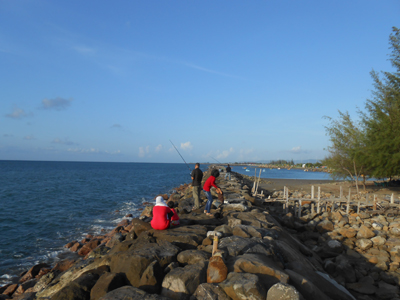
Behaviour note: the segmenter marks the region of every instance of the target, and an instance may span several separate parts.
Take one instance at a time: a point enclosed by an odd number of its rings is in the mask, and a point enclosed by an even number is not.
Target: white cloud
[[[59,111],[67,108],[71,104],[72,100],[73,99],[66,99],[59,97],[58,97],[54,99],[43,99],[41,108],[44,109],[52,109],[57,110]]]
[[[290,150],[292,151],[290,152],[297,153],[301,152],[301,146],[296,146],[298,147],[294,147]]]
[[[147,153],[148,154],[150,151],[150,147],[148,146],[144,147],[139,147],[139,157],[145,157]]]
[[[224,159],[228,157],[231,153],[234,153],[234,149],[232,147],[228,150],[225,150],[223,151],[219,154],[217,156],[218,159]]]
[[[305,154],[310,152],[311,151],[301,149],[301,146],[295,146],[297,147],[293,147],[289,152],[296,154],[303,154],[303,153]]]
[[[32,116],[34,114],[30,113],[26,113],[23,109],[16,107],[15,107],[12,113],[4,115],[7,117],[15,119],[20,119],[24,117]]]
[[[160,143],[157,147],[156,145],[155,152],[158,152],[162,150],[162,146]]]
[[[35,140],[34,136],[30,135],[29,136],[25,136],[24,139],[27,140]]]
[[[192,150],[193,148],[193,146],[190,141],[189,141],[185,143],[181,143],[180,147],[182,148],[180,149],[187,150]]]
[[[119,154],[122,152],[120,150],[112,151],[105,150],[105,151],[100,150],[97,148],[70,148],[66,151],[70,152],[88,154],[108,154],[112,155]]]
[[[80,145],[78,144],[73,142],[68,140],[69,139],[62,140],[58,138],[55,138],[52,142],[52,143],[56,144],[71,145],[69,146],[76,145]]]

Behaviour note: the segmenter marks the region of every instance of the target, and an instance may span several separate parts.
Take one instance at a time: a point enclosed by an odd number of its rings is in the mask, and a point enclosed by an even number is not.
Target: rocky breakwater
[[[218,202],[216,193],[213,209],[214,217],[205,216],[202,209],[191,211],[194,203],[190,186],[183,186],[175,193],[165,197],[178,203],[177,210],[181,219],[181,225],[164,231],[154,231],[146,220],[151,216],[151,204],[144,209],[140,218],[128,219],[104,237],[93,237],[79,243],[74,250],[82,249],[90,242],[92,250],[82,251],[80,259],[65,263],[65,268],[49,268],[39,279],[35,273],[46,268],[38,266],[27,281],[36,280],[31,286],[20,293],[15,293],[24,283],[17,284],[15,291],[4,293],[10,286],[3,290],[0,299],[101,299],[105,300],[118,299],[269,299],[304,299],[308,300],[321,299],[343,300],[350,299],[396,299],[398,295],[398,281],[397,270],[398,262],[397,219],[364,215],[345,216],[340,213],[309,214],[299,220],[290,214],[283,215],[275,205],[250,196],[248,182],[240,175],[234,173],[231,181],[224,181],[221,175],[217,182],[224,192],[224,203]],[[202,195],[203,205],[207,199]]]

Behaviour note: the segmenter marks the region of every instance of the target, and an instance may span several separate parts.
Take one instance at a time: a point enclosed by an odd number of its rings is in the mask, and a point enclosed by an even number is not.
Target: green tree
[[[343,113],[339,110],[339,119],[335,120],[329,117],[325,117],[330,120],[330,124],[325,127],[327,134],[330,138],[331,145],[326,148],[330,155],[324,159],[322,163],[327,166],[332,170],[331,175],[334,179],[345,179],[349,177],[356,183],[357,194],[359,190],[358,186],[361,175],[365,175],[367,171],[366,165],[365,144],[365,133],[361,125],[352,121],[348,112]],[[363,182],[365,190],[365,179]]]
[[[400,174],[400,30],[394,26],[389,41],[391,51],[390,60],[396,72],[382,72],[382,80],[377,72],[372,71],[371,75],[374,81],[374,91],[372,92],[373,98],[366,101],[366,113],[363,113],[363,121],[365,125],[366,133],[366,141],[369,165],[372,167],[372,175],[379,178],[388,177],[390,178]]]

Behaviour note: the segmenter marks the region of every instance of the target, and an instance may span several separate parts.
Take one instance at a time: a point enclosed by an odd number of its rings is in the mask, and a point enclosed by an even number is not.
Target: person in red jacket
[[[211,171],[211,174],[204,184],[203,189],[208,199],[204,212],[205,213],[209,216],[213,216],[212,215],[210,212],[211,207],[213,200],[212,196],[210,191],[211,187],[215,187],[218,194],[222,194],[222,192],[221,190],[215,183],[216,178],[220,175],[219,171],[216,169],[215,169]]]
[[[175,209],[174,210],[175,204],[175,202],[174,201],[170,201],[167,203],[169,207],[173,213],[173,216],[171,218],[171,226],[175,226],[180,225],[180,223],[179,219],[180,219]]]
[[[171,216],[174,214],[165,202],[162,196],[158,196],[156,199],[156,204],[153,208],[153,217],[151,221],[151,225],[153,229],[160,230],[164,230],[169,228],[171,221]]]

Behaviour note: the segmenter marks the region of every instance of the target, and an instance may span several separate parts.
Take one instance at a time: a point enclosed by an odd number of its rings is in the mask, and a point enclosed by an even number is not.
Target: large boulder
[[[229,272],[239,272],[250,273],[258,275],[264,286],[268,288],[278,282],[287,283],[289,279],[289,277],[284,271],[281,264],[278,263],[269,257],[264,255],[256,254],[244,254],[244,255],[233,257],[228,261],[228,268]]]
[[[194,293],[190,298],[190,300],[230,300],[232,299],[228,296],[227,296],[223,289],[213,284],[208,283],[204,283],[200,285],[199,285],[195,292]]]
[[[99,300],[122,300],[120,299],[127,300],[169,300],[171,299],[155,294],[149,294],[142,290],[131,286],[123,286],[108,293]]]
[[[370,229],[364,225],[361,225],[361,226],[357,234],[357,239],[369,239],[375,236],[375,233]]]
[[[93,300],[98,300],[109,292],[123,286],[128,285],[129,285],[129,282],[126,277],[125,274],[121,273],[113,273],[107,272],[100,276],[100,277],[95,284],[91,290],[90,295],[90,299]]]
[[[226,294],[234,300],[245,300],[249,299],[256,300],[266,300],[266,290],[260,281],[257,275],[246,273],[240,273],[232,272],[228,274],[227,279],[218,285],[224,290]]]
[[[292,286],[288,284],[281,283],[277,283],[271,287],[268,291],[266,300],[300,300],[300,293]]]
[[[196,290],[199,285],[206,282],[207,262],[201,262],[194,265],[188,265],[182,268],[177,268],[170,271],[164,278],[162,284],[162,288],[161,295],[177,300],[185,300],[190,298],[190,297]]]
[[[180,252],[177,257],[178,262],[182,264],[183,265],[190,264],[188,265],[196,264],[203,261],[207,261],[210,257],[210,254],[206,252],[198,250],[186,250],[181,252]]]
[[[92,288],[95,284],[99,277],[99,275],[94,273],[87,273],[76,279],[65,286],[50,298],[52,300],[85,300],[90,299],[90,292]]]
[[[171,263],[171,262],[176,261],[176,257],[180,250],[179,248],[166,241],[159,241],[156,243],[152,243],[136,244],[142,246],[138,248],[134,246],[130,247],[127,251],[117,252],[111,255],[105,256],[112,272],[117,273],[125,273],[131,285],[138,288],[141,284],[141,279],[149,265],[156,261],[158,262],[159,266],[163,269]],[[157,282],[158,286],[161,282]]]
[[[321,300],[333,300],[325,294],[321,289],[312,282],[299,273],[296,272],[292,270],[286,269],[285,268],[285,272],[290,276],[290,284],[294,286],[300,293],[304,298],[308,300],[308,299],[312,300],[316,299]]]
[[[191,226],[180,226],[175,228],[171,228],[167,230],[152,230],[153,237],[157,238],[157,240],[162,240],[167,241],[175,245],[184,250],[192,249],[196,249],[201,244],[203,240],[207,235],[207,229],[205,226],[197,225],[193,225]]]
[[[354,297],[342,286],[332,279],[326,274],[316,271],[308,266],[300,262],[295,262],[291,261],[287,266],[288,269],[292,270],[298,274],[300,274],[308,281],[312,282],[314,286],[316,286],[322,291],[329,297],[333,300],[354,300]],[[299,290],[301,293],[303,291]],[[297,286],[294,287],[298,288]]]

